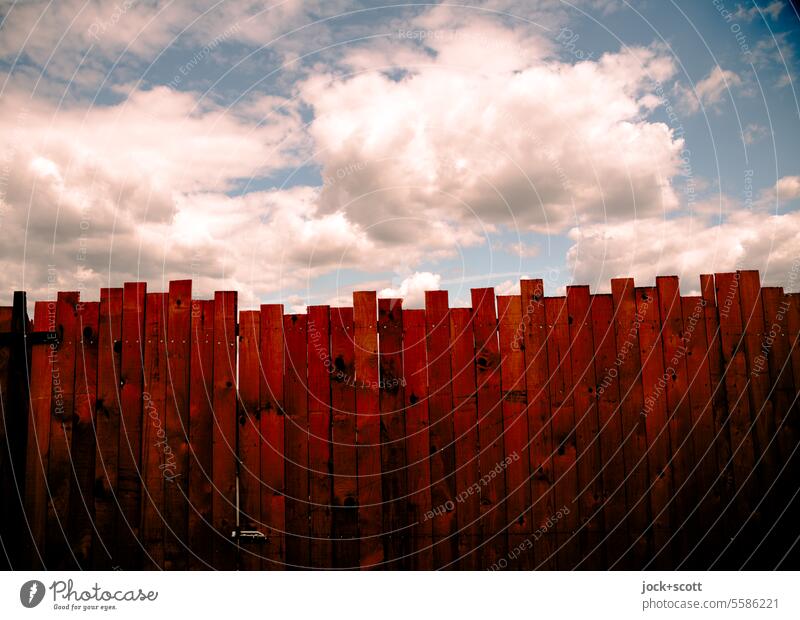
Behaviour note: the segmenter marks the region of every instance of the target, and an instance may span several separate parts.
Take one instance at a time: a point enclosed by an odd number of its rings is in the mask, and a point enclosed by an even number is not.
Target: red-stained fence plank
[[[670,502],[673,492],[670,465],[670,439],[667,403],[665,391],[667,379],[664,372],[663,349],[659,335],[661,331],[656,287],[636,287],[637,312],[641,318],[639,333],[639,348],[641,359],[641,378],[644,396],[644,406],[640,414],[645,418],[647,431],[651,513],[654,547],[654,555],[648,560],[649,568],[667,569],[672,565],[672,559],[668,554],[667,544],[671,535]]]
[[[262,477],[260,461],[260,311],[241,311],[239,315],[238,414],[239,506],[239,523],[241,530],[252,531],[261,531],[261,503]],[[260,568],[262,550],[259,539],[252,541],[247,538],[240,539],[239,566],[245,570],[256,570]]]
[[[790,429],[791,434],[796,438],[800,432],[800,293],[793,293],[785,296],[789,306],[787,310],[787,329],[793,379],[792,406],[787,415],[785,426]],[[790,485],[800,477],[800,460],[795,452],[793,459],[788,463],[786,475]],[[787,512],[787,522],[792,523],[800,522],[800,507],[795,500]],[[797,566],[799,550],[795,548],[777,568]],[[788,497],[785,502],[788,504]]]
[[[455,441],[456,509],[459,545],[458,556],[459,560],[458,567],[462,570],[477,570],[480,565],[479,535],[480,503],[479,483],[480,479],[476,385],[474,360],[475,350],[472,321],[472,312],[470,308],[451,308],[450,312],[451,350],[453,404],[453,418]],[[408,348],[412,333],[406,336],[406,345]],[[420,354],[424,365],[425,353],[424,348]],[[424,385],[424,366],[421,372]]]
[[[326,306],[308,306],[308,389],[310,508],[310,555],[312,568],[332,568],[333,558],[331,501],[332,485],[331,477],[332,461],[331,447],[330,358],[330,308]]]
[[[481,513],[480,526],[482,546],[481,551],[481,564],[483,568],[491,568],[507,558],[506,524],[506,508],[504,500],[506,493],[503,436],[503,416],[500,389],[500,359],[497,329],[494,288],[471,289],[475,351],[479,443],[481,449],[479,463],[481,477]]]
[[[189,565],[191,569],[202,570],[210,567],[212,560],[212,543],[214,535],[212,527],[212,478],[213,456],[213,373],[214,351],[214,300],[193,300],[191,315],[189,418],[189,496],[188,529]]]
[[[261,360],[260,404],[260,465],[262,474],[261,505],[261,516],[266,532],[267,540],[263,548],[262,569],[271,570],[283,570],[285,563],[285,486],[284,431],[285,427],[284,404],[284,355],[283,306],[279,304],[267,304],[261,306],[260,348]]]
[[[626,512],[625,501],[625,473],[623,431],[619,392],[619,370],[616,364],[616,349],[612,295],[592,295],[591,308],[591,317],[594,345],[595,389],[598,414],[600,452],[603,460],[602,471],[602,507],[605,530],[606,566],[615,565],[627,548]]]
[[[70,452],[74,476],[72,491],[70,495],[69,524],[69,540],[71,552],[78,566],[84,569],[92,569],[92,543],[94,531],[94,491],[96,439],[95,434],[95,405],[97,397],[99,302],[84,302],[78,306],[73,434]]]
[[[52,380],[53,355],[56,349],[55,340],[49,343],[32,346],[30,373],[30,410],[26,457],[25,512],[32,536],[33,543],[28,558],[30,568],[45,568],[45,543],[48,487],[47,478],[51,424]],[[33,331],[50,332],[50,336],[55,337],[55,310],[56,302],[36,302],[34,309]]]
[[[232,570],[236,565],[236,543],[230,538],[236,524],[236,408],[237,404],[236,367],[237,350],[236,345],[237,293],[231,291],[215,292],[214,310],[213,413],[214,417],[212,478],[213,482],[212,509],[214,533],[213,544],[213,567],[219,570]]]
[[[165,512],[165,569],[170,570],[186,570],[188,566],[188,451],[190,417],[189,408],[191,345],[191,279],[169,282],[169,290],[166,323],[166,381],[165,426],[167,444],[164,448]]]
[[[408,532],[406,467],[403,358],[403,312],[401,299],[378,299],[378,328],[380,347],[379,361],[380,373],[379,403],[381,415],[381,446],[384,544],[386,569],[395,570],[406,567],[410,551]]]
[[[729,510],[733,510],[731,518],[736,525],[735,530],[728,532],[728,536],[733,539],[730,553],[734,562],[739,561],[746,543],[741,533],[736,536],[740,526],[752,514],[762,494],[755,470],[756,454],[748,387],[749,379],[743,339],[744,335],[739,288],[739,273],[719,273],[714,276],[719,320],[727,407],[727,423],[730,434],[732,469],[736,488]]]
[[[141,528],[145,559],[144,564],[145,569],[160,569],[164,567],[165,476],[166,468],[165,450],[168,445],[166,437],[166,330],[166,314],[168,298],[166,293],[148,293],[146,299],[146,310],[144,356],[144,377],[142,435],[142,523]]]
[[[789,316],[791,305],[788,297],[784,295],[782,287],[765,287],[761,291],[765,316],[767,320],[762,353],[767,359],[771,382],[770,396],[775,416],[775,440],[778,462],[784,464],[790,461],[794,450],[800,441],[799,429],[793,423],[790,413],[795,395],[791,356],[791,345],[789,335]],[[785,471],[781,477],[787,476]]]
[[[683,561],[693,546],[695,529],[687,520],[697,500],[696,478],[691,474],[696,461],[693,446],[693,432],[694,422],[688,388],[689,381],[686,360],[686,347],[683,339],[685,334],[678,276],[656,277],[657,298],[661,331],[666,401],[668,412],[673,496],[670,505],[672,527],[671,540],[668,545],[673,558],[673,567]]]
[[[361,568],[379,567],[384,559],[382,540],[382,518],[381,511],[382,501],[378,354],[377,331],[377,309],[375,292],[353,292],[355,358],[358,490],[359,547]]]
[[[519,337],[522,332],[522,313],[520,296],[497,296],[502,403],[504,452],[506,456],[506,511],[508,522],[509,568],[524,570],[529,570],[534,566],[531,536],[531,502],[529,472],[530,461],[529,452],[529,439],[524,370],[525,360]]]
[[[760,350],[756,357],[756,367],[767,366],[769,373],[769,388],[768,393],[774,418],[770,423],[771,452],[775,461],[776,470],[774,478],[769,480],[770,486],[774,485],[770,492],[770,504],[762,507],[762,511],[769,511],[771,515],[779,514],[791,504],[791,499],[797,488],[797,481],[793,474],[793,453],[800,440],[797,426],[793,425],[790,416],[794,391],[789,339],[788,318],[790,303],[780,287],[765,287],[760,290],[762,300],[765,322]],[[754,554],[752,567],[775,568],[775,556],[781,557],[786,553],[785,535],[780,521],[775,528],[769,526],[763,542]],[[794,515],[787,512],[782,523],[790,522]]]
[[[330,316],[331,338],[331,357],[333,365],[331,381],[333,488],[332,523],[334,539],[334,567],[339,568],[359,568],[357,463],[356,448],[356,421],[353,308],[332,308]]]
[[[800,419],[800,293],[793,293],[786,296],[789,306],[788,310],[787,327],[794,387],[793,406],[789,416],[788,424],[798,430]]]
[[[692,534],[691,553],[680,562],[679,567],[702,569],[708,567],[708,558],[714,558],[721,550],[721,542],[724,534],[719,481],[722,473],[717,465],[716,436],[710,366],[711,353],[708,348],[708,340],[706,330],[706,301],[701,297],[683,297],[682,302],[683,328],[683,345],[686,349],[686,362],[688,374],[688,387],[694,425],[692,437],[695,460],[691,465],[694,469],[695,491],[694,504],[691,508],[697,510],[690,526]]]
[[[570,340],[570,361],[574,410],[576,429],[576,466],[578,477],[578,500],[576,504],[578,509],[579,529],[578,538],[582,553],[580,568],[594,570],[604,567],[602,495],[602,463],[599,439],[599,420],[596,403],[596,379],[594,365],[594,342],[592,328],[589,286],[568,286],[567,291],[567,305]]]
[[[700,278],[702,298],[704,302],[707,353],[714,427],[714,446],[717,462],[716,468],[717,475],[714,491],[718,499],[718,508],[715,528],[720,530],[720,542],[724,542],[732,528],[729,523],[733,517],[732,500],[736,491],[734,476],[724,362],[722,352],[722,336],[718,311],[714,275],[704,273]],[[713,555],[706,555],[702,566],[706,568],[717,559],[721,548],[717,548]],[[740,493],[739,500],[743,499]]]
[[[649,527],[650,523],[648,464],[648,452],[646,428],[646,419],[642,414],[644,403],[643,389],[640,376],[641,364],[638,335],[642,317],[637,313],[636,297],[633,279],[612,279],[611,284],[614,307],[615,329],[617,348],[615,363],[619,370],[619,384],[623,433],[623,450],[626,472],[626,506],[628,517],[629,553],[625,554],[619,563],[609,562],[609,568],[643,569],[644,560],[652,555],[652,531]]]
[[[433,533],[432,524],[429,457],[430,453],[427,387],[426,340],[425,310],[406,310],[403,315],[403,370],[405,382],[405,413],[408,501],[408,516],[411,526],[408,533],[411,544],[411,558],[410,567],[416,570],[431,570],[433,566]]]
[[[71,451],[74,409],[74,397],[79,294],[75,292],[58,292],[55,317],[56,329],[62,339],[55,353],[52,370],[52,384],[51,422],[48,479],[47,554],[47,569],[62,569],[77,568],[68,541],[67,529],[70,504],[70,494],[73,480]]]
[[[121,373],[120,379],[121,385],[120,403],[121,407],[121,421],[119,443],[119,467],[118,474],[120,517],[117,522],[117,537],[119,558],[112,563],[112,568],[116,567],[125,570],[141,569],[142,560],[140,535],[141,487],[141,442],[143,409],[142,404],[144,365],[143,356],[145,335],[146,283],[124,283],[123,294]]]
[[[545,314],[547,325],[547,354],[549,375],[549,395],[551,406],[551,424],[553,439],[554,506],[556,510],[566,515],[555,524],[556,539],[555,550],[557,570],[571,570],[577,567],[580,560],[578,544],[578,534],[577,486],[575,421],[571,385],[571,368],[569,352],[569,330],[566,297],[545,298]]]
[[[744,332],[743,340],[748,372],[748,389],[753,427],[754,445],[757,461],[757,474],[761,476],[761,481],[769,485],[777,476],[777,444],[773,440],[776,433],[775,418],[771,401],[769,397],[770,381],[767,359],[762,352],[765,333],[765,319],[758,271],[739,271],[739,291]],[[762,495],[766,495],[766,487],[762,487]],[[773,316],[766,319],[772,324]]]
[[[286,350],[284,388],[286,417],[285,422],[286,550],[286,562],[288,568],[306,568],[310,566],[308,440],[307,361],[307,314],[292,314],[284,316],[284,332]]]
[[[432,508],[435,514],[433,521],[434,562],[436,567],[454,568],[458,555],[457,524],[455,509],[455,451],[451,378],[449,305],[447,291],[425,291],[428,382],[428,402]]]
[[[548,369],[547,348],[547,327],[543,283],[541,279],[521,280],[522,334],[518,344],[523,348],[525,356],[525,376],[527,400],[527,412],[530,441],[529,451],[531,480],[532,523],[535,569],[555,569],[555,533],[551,520],[556,512],[554,505],[553,449],[549,388],[550,374]]]
[[[94,484],[94,522],[96,530],[93,548],[93,568],[97,570],[108,570],[117,554],[116,525],[118,517],[118,478],[120,418],[121,414],[119,389],[121,373],[122,331],[122,312],[123,292],[122,288],[101,288],[100,296],[98,335],[97,398],[94,422],[94,434],[93,441],[95,453]]]

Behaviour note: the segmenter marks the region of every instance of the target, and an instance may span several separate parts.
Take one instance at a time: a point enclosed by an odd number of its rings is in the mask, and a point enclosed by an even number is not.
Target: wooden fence
[[[611,294],[590,294],[588,286],[569,286],[565,297],[545,297],[541,280],[522,280],[521,295],[495,296],[493,289],[472,289],[472,308],[449,308],[447,291],[426,292],[425,310],[403,309],[400,299],[377,299],[374,292],[354,292],[352,308],[309,307],[306,314],[285,314],[281,305],[262,305],[258,311],[238,311],[236,292],[217,292],[212,300],[191,299],[191,281],[171,281],[168,293],[149,293],[142,282],[101,290],[99,301],[82,302],[75,292],[58,293],[56,301],[37,301],[29,322],[24,293],[15,294],[13,308],[0,308],[2,544],[7,568],[91,569],[275,569],[294,568],[483,569],[798,568],[798,395],[800,391],[800,295],[760,285],[757,271],[700,276],[701,296],[680,296],[677,277],[658,278],[655,287],[635,287],[632,279],[612,279]]]

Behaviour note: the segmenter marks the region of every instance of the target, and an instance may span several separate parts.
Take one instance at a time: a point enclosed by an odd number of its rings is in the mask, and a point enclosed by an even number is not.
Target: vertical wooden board
[[[678,276],[656,277],[657,300],[661,327],[660,333],[663,356],[665,390],[669,426],[672,481],[674,494],[670,504],[672,529],[672,539],[669,544],[674,567],[683,562],[696,543],[696,528],[687,519],[697,501],[696,479],[691,473],[696,463],[693,445],[693,432],[694,424],[688,387],[688,374],[686,358],[685,334]]]
[[[555,531],[548,524],[556,512],[554,505],[553,449],[549,388],[550,377],[547,355],[547,328],[543,284],[541,279],[521,280],[522,338],[520,343],[525,355],[525,385],[527,397],[527,412],[530,440],[529,453],[530,459],[532,515],[532,529],[535,541],[534,552],[535,569],[555,569]]]
[[[694,547],[680,568],[706,569],[710,558],[715,558],[721,550],[724,533],[719,479],[723,476],[718,467],[715,426],[710,368],[710,356],[706,327],[706,302],[700,297],[683,297],[682,302],[683,328],[684,332],[683,342],[686,349],[686,360],[688,375],[688,386],[694,424],[692,436],[695,460],[693,464],[696,493],[694,500],[697,511],[691,527],[696,534],[693,540]]]
[[[426,327],[424,310],[406,310],[403,315],[403,359],[405,415],[408,498],[408,517],[410,525],[408,536],[411,542],[411,557],[410,568],[417,570],[431,570],[433,566],[433,532],[429,457],[430,453],[426,351]]]
[[[497,296],[500,363],[504,450],[505,456],[507,533],[509,548],[512,554],[509,559],[509,569],[529,570],[534,566],[533,555],[525,542],[531,535],[531,504],[529,470],[530,462],[528,421],[526,411],[526,400],[524,367],[525,361],[519,338],[522,328],[521,296]]]
[[[657,291],[655,287],[636,287],[637,312],[641,318],[639,333],[639,348],[642,366],[641,374],[644,397],[644,405],[641,414],[645,419],[648,447],[648,462],[654,553],[649,568],[666,569],[672,567],[672,559],[668,553],[667,544],[671,535],[670,502],[673,495],[668,414],[665,390],[667,379],[664,372],[663,349],[660,338],[661,327],[659,313]]]
[[[308,311],[308,389],[310,508],[310,558],[312,568],[330,569],[333,565],[331,497],[332,490],[331,473],[332,465],[331,444],[330,371],[332,367],[330,355],[330,306],[309,306]]]
[[[787,363],[791,368],[791,375],[793,387],[791,393],[792,405],[786,415],[785,425],[789,428],[792,436],[796,438],[800,432],[800,293],[785,294],[784,299],[787,305],[786,319],[787,341],[789,359]],[[797,459],[793,459],[792,471],[797,472]]]
[[[67,531],[71,489],[74,478],[72,471],[71,450],[73,425],[76,354],[76,344],[78,325],[77,316],[79,300],[79,292],[58,292],[55,314],[56,330],[62,340],[55,352],[52,370],[52,397],[48,484],[49,489],[47,527],[47,569],[73,569],[77,567],[69,545]]]
[[[791,513],[792,499],[797,487],[797,460],[792,458],[794,450],[798,447],[798,429],[790,415],[794,393],[788,324],[789,302],[780,287],[763,287],[761,292],[765,321],[761,349],[756,358],[756,366],[767,365],[769,373],[769,394],[774,420],[771,424],[772,443],[771,449],[775,458],[776,472],[774,482],[770,478],[770,503],[767,509],[771,515],[779,515],[789,507],[781,522],[786,523],[796,522],[795,515]],[[775,564],[775,557],[783,557],[786,548],[785,535],[779,523],[775,528],[769,528],[749,565],[773,568]]]
[[[492,567],[507,554],[505,497],[506,493],[503,436],[503,416],[500,389],[500,362],[494,288],[471,289],[475,351],[479,443],[481,448],[479,466],[482,478],[480,491],[481,513],[480,526],[482,546],[481,555],[481,567],[486,568]],[[489,480],[484,484],[487,475]]]
[[[578,493],[576,505],[578,509],[579,529],[578,539],[582,554],[580,568],[594,570],[604,568],[604,530],[602,506],[602,463],[599,440],[599,419],[596,404],[596,380],[594,366],[594,343],[592,330],[589,286],[567,286],[567,320],[570,338],[570,362],[574,412],[576,424],[576,467],[578,479]]]
[[[0,493],[4,500],[0,505],[0,544],[5,552],[0,555],[0,570],[26,567],[26,557],[32,544],[26,525],[24,507],[24,497],[29,401],[29,380],[30,347],[24,336],[30,331],[30,322],[27,312],[27,296],[25,292],[15,290],[11,307],[0,309],[0,331],[13,334],[5,346],[0,346],[0,438]]]
[[[719,273],[714,276],[717,303],[723,367],[728,416],[726,420],[730,435],[732,468],[736,491],[732,498],[731,531],[727,532],[731,537],[751,515],[761,495],[754,468],[756,455],[751,426],[752,422],[747,387],[749,381],[743,342],[743,328],[740,303],[738,273]],[[735,561],[737,556],[742,555],[742,548],[750,545],[740,536],[733,543],[732,553]]]
[[[449,304],[447,291],[425,291],[428,382],[428,402],[432,506],[435,516],[432,521],[435,566],[453,568],[458,557],[457,521],[455,509],[455,450],[451,377]],[[498,525],[498,532],[503,527]],[[502,415],[498,408],[498,416]]]
[[[215,292],[214,307],[213,413],[214,419],[212,452],[212,476],[213,484],[212,509],[214,534],[212,547],[214,568],[220,570],[233,570],[236,565],[236,545],[230,534],[235,530],[236,508],[236,370],[237,350],[236,345],[237,293],[233,291]]]
[[[756,454],[757,472],[761,477],[761,482],[767,482],[760,494],[764,497],[769,484],[774,480],[777,473],[777,444],[773,440],[776,434],[775,419],[770,394],[770,380],[767,360],[762,351],[765,333],[765,318],[758,271],[739,271],[739,292],[744,334],[745,357],[748,373],[748,389],[753,427],[754,450]],[[766,319],[772,324],[772,316]]]
[[[69,519],[68,523],[71,554],[80,568],[87,569],[93,568],[92,544],[94,531],[94,486],[96,444],[95,427],[95,404],[97,399],[99,302],[85,302],[78,305],[73,434],[70,452],[74,477],[74,481],[70,498]]]
[[[55,339],[55,310],[56,302],[48,301],[35,303],[34,312],[33,330],[39,332],[47,331],[52,338],[49,343],[33,345],[31,355],[30,378],[30,407],[26,461],[25,512],[32,538],[32,543],[28,557],[28,566],[33,569],[42,569],[46,567],[45,559],[47,504],[48,489],[47,478],[51,424],[50,424],[52,396],[52,368],[56,349]]]
[[[166,316],[168,298],[166,293],[148,293],[146,297],[144,356],[144,378],[142,398],[143,413],[142,428],[142,501],[141,534],[144,556],[144,568],[149,569],[164,569],[165,501],[165,451],[167,446],[166,429],[166,359],[167,355]]]
[[[5,500],[0,506],[0,548],[4,553],[0,554],[0,570],[9,570],[16,565],[11,555],[12,533],[15,527],[12,521],[11,507],[16,488],[13,472],[14,465],[11,456],[14,439],[11,432],[12,404],[9,391],[12,350],[12,344],[0,343],[0,493]],[[10,334],[12,330],[12,307],[0,307],[0,333]]]
[[[800,417],[800,293],[786,294],[786,298],[789,305],[787,316],[787,326],[793,379],[794,391],[792,410],[789,415],[790,424],[797,428]]]
[[[403,318],[402,299],[378,299],[379,364],[380,370],[379,403],[381,415],[381,442],[383,517],[385,568],[395,570],[407,567],[410,550],[408,531],[406,465],[404,403],[403,344]]]
[[[193,300],[191,316],[191,342],[189,410],[189,496],[188,530],[189,565],[194,571],[211,567],[213,534],[212,523],[213,415],[214,309],[214,300]]]
[[[145,335],[144,327],[146,296],[146,283],[125,283],[123,291],[122,338],[120,391],[121,419],[119,442],[119,465],[118,476],[120,517],[117,522],[117,537],[119,556],[111,565],[124,570],[141,569],[142,561],[140,534],[141,486],[141,463],[142,405],[144,362],[143,356]]]
[[[122,329],[122,312],[123,292],[122,288],[101,288],[100,296],[98,339],[97,396],[94,424],[96,436],[94,480],[94,521],[96,530],[93,548],[93,569],[106,570],[111,568],[112,562],[118,556],[116,530],[118,515],[118,478],[120,417],[121,413],[119,388],[121,375]]]
[[[279,304],[267,304],[261,306],[260,352],[261,357],[260,408],[260,464],[262,475],[261,514],[267,538],[262,559],[262,570],[283,570],[286,561],[285,548],[285,519],[284,398],[284,353],[283,306]]]
[[[566,297],[545,298],[545,314],[548,332],[547,345],[548,370],[550,375],[549,390],[553,444],[554,505],[557,512],[567,510],[566,515],[555,524],[556,539],[555,544],[557,570],[571,570],[577,567],[580,560],[577,529],[578,525],[577,486],[575,420],[571,384],[571,367],[569,351],[569,330]]]
[[[284,316],[284,331],[286,348],[285,363],[285,428],[286,544],[286,562],[288,568],[308,568],[310,563],[308,440],[307,363],[307,314],[292,314]]]
[[[633,278],[611,279],[612,294],[614,303],[614,318],[617,355],[614,363],[619,372],[620,410],[623,429],[623,452],[626,474],[626,495],[627,523],[630,551],[624,555],[618,564],[609,563],[609,567],[632,570],[642,568],[652,555],[652,531],[650,527],[650,512],[646,418],[642,415],[644,400],[641,378],[641,360],[639,346],[639,332],[641,317],[638,312]]]
[[[792,436],[796,439],[800,430],[800,293],[786,294],[785,299],[788,304],[787,313],[787,331],[793,379],[792,406],[787,416],[785,426],[791,429]],[[792,494],[796,489],[796,482],[793,486],[792,481],[797,481],[800,476],[800,461],[796,452],[787,466],[787,470],[785,474],[790,487],[794,486],[793,490],[789,490]],[[787,522],[797,524],[800,520],[800,507],[795,499],[790,505],[787,499],[783,502],[789,506],[787,512]],[[798,552],[796,547],[777,568],[797,566]]]
[[[475,350],[471,308],[451,308],[450,314],[453,415],[455,442],[455,465],[458,539],[459,543],[458,565],[461,570],[478,570],[480,563],[480,532],[479,527],[480,511],[479,480],[480,482],[477,406],[475,368],[474,364]],[[412,354],[409,348],[413,344],[419,346],[414,339],[418,334],[407,332],[406,337],[406,359]],[[425,348],[413,354],[421,357],[423,366],[421,371],[423,388],[425,381]],[[427,437],[427,425],[424,431]]]
[[[767,359],[770,377],[770,396],[775,417],[775,434],[776,454],[779,466],[788,463],[795,448],[800,442],[799,430],[793,423],[790,413],[795,395],[790,350],[791,346],[789,336],[789,317],[791,306],[788,298],[780,287],[764,287],[761,291],[765,317],[767,317],[762,353]]]
[[[186,570],[188,566],[188,495],[189,429],[190,419],[189,404],[191,348],[191,280],[170,281],[169,287],[166,323],[166,384],[165,427],[167,443],[163,448],[164,456],[163,477],[165,481],[165,550],[164,565],[167,570]]]
[[[334,567],[351,569],[359,567],[358,506],[356,439],[355,361],[353,314],[353,308],[332,308],[330,317],[331,329],[331,357],[333,361],[331,381],[333,488],[332,524],[334,536]]]
[[[714,427],[714,447],[717,459],[715,491],[719,498],[719,521],[716,527],[722,530],[721,537],[726,540],[731,529],[730,521],[734,511],[728,509],[732,505],[735,488],[726,385],[722,352],[722,341],[716,295],[714,275],[704,274],[700,276],[702,298],[704,302],[707,353]],[[715,555],[703,566],[706,567],[718,557]],[[740,493],[739,498],[743,499]]]
[[[370,292],[353,292],[355,361],[358,489],[359,548],[361,568],[379,567],[384,561],[382,539],[382,502],[378,359],[377,336],[377,316],[376,293]]]
[[[605,532],[606,567],[615,565],[627,549],[626,511],[625,500],[625,475],[622,420],[619,396],[619,371],[615,363],[617,355],[615,337],[612,294],[601,294],[592,296],[590,317],[594,344],[594,363],[596,386],[595,390],[598,415],[600,452],[603,460],[602,471],[602,507]]]
[[[260,493],[262,488],[260,458],[260,378],[259,374],[260,362],[260,311],[241,311],[239,315],[238,416],[238,440],[237,445],[239,480],[239,522],[241,530],[260,531],[262,522]],[[239,567],[245,570],[260,570],[262,549],[260,543],[256,542],[251,545],[247,538],[240,542],[239,559]]]

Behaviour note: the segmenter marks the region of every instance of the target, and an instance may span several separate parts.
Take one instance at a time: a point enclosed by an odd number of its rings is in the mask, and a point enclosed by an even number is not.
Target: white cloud
[[[440,290],[441,275],[428,272],[416,272],[403,280],[395,289],[391,287],[382,289],[378,292],[378,296],[384,298],[402,298],[404,301],[404,307],[424,307],[424,295],[425,291],[436,290]]]
[[[450,48],[460,49],[461,40],[456,36],[433,41],[436,56],[425,65],[412,67],[399,81],[373,71],[342,79],[331,74],[314,76],[301,85],[301,97],[314,108],[315,118],[310,127],[325,178],[337,178],[337,170],[354,171],[322,189],[322,207],[327,211],[345,210],[349,219],[362,224],[372,237],[419,235],[424,243],[429,226],[447,222],[454,237],[485,232],[501,224],[551,232],[563,231],[574,223],[629,217],[633,213],[650,214],[676,210],[679,201],[668,180],[678,171],[681,143],[664,124],[642,120],[640,100],[653,88],[652,79],[667,80],[675,70],[670,60],[651,49],[638,49],[575,65],[532,59],[523,68],[501,58],[476,71],[457,64]],[[513,32],[491,31],[493,41],[506,37],[506,47],[513,48],[517,39]]]
[[[752,144],[760,140],[769,135],[769,131],[766,126],[755,123],[750,123],[745,128],[743,132],[743,139],[746,144]]]
[[[675,89],[685,110],[690,113],[694,113],[700,110],[701,106],[706,109],[715,109],[722,101],[725,94],[729,93],[731,89],[742,85],[742,80],[735,72],[723,69],[717,65],[711,71],[709,75],[695,84],[693,89],[684,87],[679,84],[675,84]]]
[[[514,242],[506,244],[500,245],[497,249],[505,252],[513,256],[521,258],[532,258],[540,255],[541,251],[540,246],[533,244],[518,242]]]
[[[757,16],[766,15],[770,17],[772,21],[776,21],[781,13],[785,3],[781,0],[772,0],[774,1],[763,7],[755,6],[747,8],[744,6],[740,5],[734,16],[735,19],[742,19],[749,22],[753,21]]]
[[[569,234],[574,243],[566,256],[573,273],[573,281],[590,284],[599,290],[609,290],[609,278],[633,276],[641,286],[654,283],[656,276],[674,274],[687,277],[681,286],[687,292],[699,289],[698,274],[745,269],[760,269],[763,282],[773,285],[786,286],[792,283],[796,290],[800,282],[788,283],[785,279],[797,257],[797,249],[800,245],[800,212],[769,216],[759,211],[739,210],[729,215],[720,225],[712,225],[709,220],[685,216],[668,220],[651,218],[616,224],[598,224],[572,229]]]
[[[522,274],[519,279],[511,280],[506,280],[494,286],[496,296],[497,295],[520,295],[520,279],[524,279],[528,277]]]
[[[794,175],[796,176],[786,176],[779,179],[776,184],[777,195],[780,200],[791,200],[800,197],[800,176]]]

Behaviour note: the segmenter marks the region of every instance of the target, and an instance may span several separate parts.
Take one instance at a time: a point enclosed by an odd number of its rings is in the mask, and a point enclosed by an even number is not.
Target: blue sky
[[[197,297],[217,289],[237,288],[244,308],[276,300],[298,309],[309,303],[347,304],[352,290],[370,288],[420,304],[423,289],[448,288],[453,305],[467,305],[470,287],[495,286],[500,293],[515,292],[520,276],[543,277],[548,295],[576,282],[604,292],[611,277],[633,276],[643,285],[659,274],[679,274],[684,292],[696,291],[699,272],[760,268],[765,282],[800,291],[800,115],[796,87],[800,20],[794,7],[779,0],[752,2],[491,1],[453,4],[329,2],[89,2],[6,2],[0,9],[0,151],[0,223],[8,240],[0,254],[2,298],[23,287],[37,300],[70,287],[96,299],[97,288],[142,278],[159,291],[169,279],[193,277]]]

